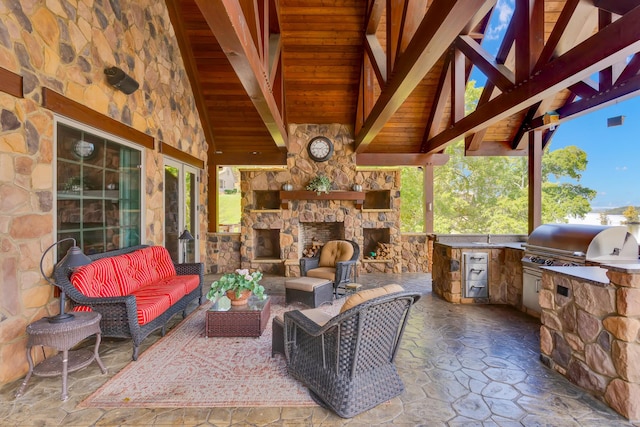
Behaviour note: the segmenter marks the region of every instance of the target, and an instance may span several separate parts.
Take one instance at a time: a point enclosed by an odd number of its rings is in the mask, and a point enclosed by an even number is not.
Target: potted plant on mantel
[[[217,280],[212,283],[207,295],[208,300],[214,301],[225,295],[230,299],[232,305],[245,305],[252,293],[261,299],[266,299],[265,288],[259,283],[263,276],[261,272],[257,271],[250,273],[248,269],[236,269],[234,273],[226,273]]]
[[[328,194],[331,186],[331,182],[329,178],[325,175],[320,174],[315,177],[311,180],[309,182],[306,188],[309,191],[315,191],[317,195],[319,195],[324,192],[324,193]]]

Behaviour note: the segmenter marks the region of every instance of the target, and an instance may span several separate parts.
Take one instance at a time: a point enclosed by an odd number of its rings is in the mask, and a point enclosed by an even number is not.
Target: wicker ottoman
[[[309,306],[315,308],[324,303],[333,301],[333,282],[325,279],[309,277],[300,277],[285,281],[285,289],[286,303],[296,302],[300,302]]]

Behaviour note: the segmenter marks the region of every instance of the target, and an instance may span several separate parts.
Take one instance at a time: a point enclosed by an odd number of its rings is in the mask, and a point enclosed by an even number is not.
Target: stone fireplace
[[[400,172],[396,169],[368,169],[356,167],[353,146],[352,133],[342,125],[301,125],[291,127],[289,151],[286,168],[262,169],[241,169],[242,208],[240,242],[241,268],[258,269],[266,273],[283,274],[295,276],[299,275],[298,263],[305,249],[311,247],[314,242],[324,243],[333,239],[352,239],[361,247],[360,272],[394,272],[402,272],[400,223],[399,215],[400,203]],[[334,144],[334,156],[327,162],[316,163],[309,159],[306,149],[307,142],[312,138],[320,135],[330,138]],[[306,183],[317,174],[324,174],[332,180],[331,193],[318,195],[305,191]],[[365,255],[376,250],[378,242],[388,244],[393,250],[390,259],[371,259]],[[282,191],[284,184],[292,184],[293,191]],[[351,189],[356,184],[362,186],[362,192],[355,192]]]

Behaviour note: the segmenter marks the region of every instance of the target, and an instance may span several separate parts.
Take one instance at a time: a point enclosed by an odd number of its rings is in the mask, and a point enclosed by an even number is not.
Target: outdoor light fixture
[[[544,125],[555,125],[559,123],[559,114],[554,111],[550,111],[552,112],[548,112],[543,115],[543,121]]]
[[[178,239],[181,244],[183,248],[183,258],[182,262],[186,262],[187,260],[187,245],[189,241],[191,241],[195,240],[193,236],[191,234],[186,228],[183,233],[178,237]]]
[[[128,75],[121,69],[116,67],[105,68],[104,72],[107,77],[107,82],[114,87],[126,94],[131,94],[136,91],[139,87],[138,82]]]
[[[616,117],[611,117],[607,119],[607,127],[611,127],[620,126],[623,124],[625,116],[614,116]]]
[[[82,251],[77,245],[75,238],[64,238],[54,243],[45,250],[40,261],[40,270],[42,275],[46,281],[60,289],[60,314],[48,318],[49,323],[61,323],[75,319],[72,313],[65,313],[65,308],[66,296],[63,288],[59,286],[52,278],[45,274],[43,265],[45,257],[51,249],[65,241],[73,241],[73,246],[68,250],[66,255],[55,265],[53,271],[60,269],[66,274],[81,266],[89,264],[92,262]]]

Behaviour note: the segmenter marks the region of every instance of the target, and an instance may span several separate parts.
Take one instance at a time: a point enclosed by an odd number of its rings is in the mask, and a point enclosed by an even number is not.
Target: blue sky
[[[554,150],[568,146],[575,145],[587,153],[588,164],[578,184],[596,190],[598,194],[591,203],[593,208],[629,206],[628,205],[640,206],[640,120],[640,97],[635,97],[562,123],[557,129],[549,149]],[[495,55],[515,8],[515,0],[499,0],[482,44],[486,50]],[[607,127],[607,117],[624,116],[623,126]],[[484,76],[473,71],[471,78],[476,80],[476,86],[484,86]]]

